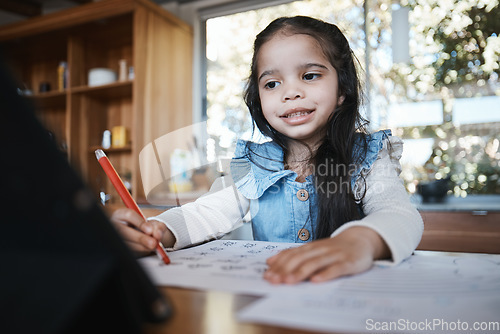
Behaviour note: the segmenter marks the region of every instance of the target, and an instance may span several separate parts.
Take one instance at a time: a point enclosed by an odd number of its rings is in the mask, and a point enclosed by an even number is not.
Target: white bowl
[[[89,71],[88,80],[88,86],[96,86],[108,84],[115,82],[117,79],[117,73],[114,71],[110,69],[106,68],[94,68]]]

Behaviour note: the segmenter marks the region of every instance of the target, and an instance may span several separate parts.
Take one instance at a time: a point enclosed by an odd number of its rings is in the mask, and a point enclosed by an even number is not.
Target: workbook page
[[[500,255],[447,253],[441,252],[417,252],[397,266],[375,266],[364,273],[321,283],[304,282],[294,285],[272,285],[261,277],[267,267],[265,260],[269,257],[287,248],[299,246],[294,244],[236,240],[218,240],[195,247],[168,253],[173,264],[165,265],[156,257],[141,259],[141,263],[157,285],[184,287],[193,289],[226,291],[243,294],[260,295],[264,297],[240,311],[238,317],[240,321],[275,325],[285,327],[331,332],[447,333],[456,332],[500,333],[500,321],[498,316],[500,308]],[[477,331],[473,327],[495,326],[499,328]]]
[[[289,248],[299,246],[299,244],[241,240],[217,240],[198,246],[168,253],[172,263],[168,265],[163,264],[155,257],[150,257],[139,260],[155,284],[161,286],[173,286],[207,290],[209,289],[256,295],[264,295],[285,288],[285,286],[272,285],[263,279],[263,274],[267,267],[266,262],[267,258]]]
[[[361,274],[336,280],[336,286],[330,283],[304,286],[293,294],[277,292],[259,300],[242,310],[238,315],[240,321],[327,332],[386,333],[500,333],[500,255],[474,254],[454,254],[434,252],[418,252],[396,267],[378,267]]]

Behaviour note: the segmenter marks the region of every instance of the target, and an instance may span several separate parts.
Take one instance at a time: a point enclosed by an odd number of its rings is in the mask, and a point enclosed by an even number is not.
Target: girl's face
[[[258,64],[257,68],[260,99],[264,117],[275,130],[291,138],[296,139],[313,146],[319,143],[325,135],[327,121],[337,106],[343,101],[343,97],[338,98],[338,85],[337,72],[325,56],[319,44],[313,37],[302,34],[289,35],[278,34],[261,46],[257,58]]]

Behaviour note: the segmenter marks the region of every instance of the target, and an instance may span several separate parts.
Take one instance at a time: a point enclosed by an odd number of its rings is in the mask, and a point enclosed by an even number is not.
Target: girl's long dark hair
[[[319,210],[317,228],[314,235],[317,239],[327,237],[335,230],[346,222],[359,218],[360,214],[351,187],[351,177],[356,167],[362,163],[367,144],[365,126],[368,122],[360,116],[359,109],[361,102],[361,89],[355,63],[357,59],[352,51],[346,38],[337,26],[313,18],[301,16],[278,18],[272,22],[256,37],[250,75],[244,95],[245,102],[257,127],[264,135],[269,137],[282,148],[286,158],[289,150],[287,145],[292,139],[278,132],[268,123],[263,114],[259,97],[257,64],[258,54],[261,46],[277,34],[282,33],[287,35],[304,34],[312,37],[317,40],[325,55],[337,72],[339,91],[336,96],[343,96],[344,100],[336,109],[329,119],[324,140],[312,157],[310,162],[314,167],[318,206]]]

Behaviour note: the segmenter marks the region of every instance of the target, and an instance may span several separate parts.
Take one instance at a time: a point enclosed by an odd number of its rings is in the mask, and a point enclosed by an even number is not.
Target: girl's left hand
[[[308,279],[313,282],[321,282],[347,275],[351,275],[363,272],[371,268],[375,259],[390,257],[389,248],[377,232],[367,227],[355,226],[347,229],[335,237],[318,240],[301,246],[283,251],[267,259],[267,263],[269,267],[264,275],[265,279],[274,284],[284,283],[294,284]]]

